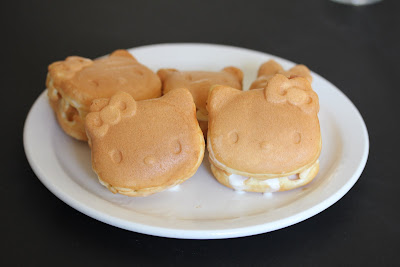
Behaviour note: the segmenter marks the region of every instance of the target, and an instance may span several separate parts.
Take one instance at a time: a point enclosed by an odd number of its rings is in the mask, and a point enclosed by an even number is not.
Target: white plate
[[[57,124],[44,91],[32,106],[26,121],[24,131],[24,141],[25,151],[30,164],[38,177],[48,189],[67,204],[85,214],[103,222],[128,230],[158,236],[179,238],[208,239],[228,238],[252,235],[271,231],[298,223],[324,210],[345,195],[358,179],[366,163],[369,149],[368,134],[364,122],[357,109],[343,93],[322,77],[313,72],[313,87],[319,96],[321,109],[319,115],[322,133],[323,145],[320,161],[320,170],[313,182],[306,186],[289,192],[279,192],[268,195],[257,193],[240,194],[219,184],[213,177],[206,159],[192,178],[182,184],[174,191],[165,191],[148,197],[136,198],[113,194],[100,184],[91,168],[90,151],[87,143],[76,141],[65,135]],[[154,70],[165,67],[186,70],[219,70],[226,66],[233,65],[242,69],[245,73],[244,88],[248,88],[262,62],[274,58],[286,68],[293,66],[292,62],[263,53],[246,49],[226,46],[205,44],[159,44],[130,49],[130,52],[141,62]]]

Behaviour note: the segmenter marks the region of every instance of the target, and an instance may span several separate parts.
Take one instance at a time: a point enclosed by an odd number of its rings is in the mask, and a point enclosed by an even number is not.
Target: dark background
[[[400,223],[399,195],[400,179],[397,169],[399,162],[399,67],[400,1],[385,0],[378,4],[361,7],[345,6],[325,0],[299,1],[232,1],[221,3],[198,1],[81,1],[77,2],[39,1],[28,2],[8,1],[1,4],[0,16],[1,24],[1,111],[4,124],[1,131],[1,154],[0,212],[0,266],[55,265],[165,265],[274,265],[278,266],[399,265]],[[101,56],[119,48],[129,48],[143,45],[169,42],[200,42],[232,45],[262,51],[305,64],[340,88],[355,104],[365,120],[370,136],[370,153],[366,167],[358,182],[341,200],[323,212],[307,220],[290,227],[265,234],[228,240],[182,240],[153,237],[116,228],[90,218],[69,207],[47,190],[33,173],[25,157],[22,141],[23,123],[32,104],[43,90],[48,64],[73,54],[91,58]]]

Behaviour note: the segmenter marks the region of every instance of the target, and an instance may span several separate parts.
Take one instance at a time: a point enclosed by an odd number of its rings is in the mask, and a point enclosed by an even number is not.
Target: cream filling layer
[[[279,191],[281,187],[280,181],[285,179],[292,180],[301,180],[307,178],[314,165],[319,163],[318,159],[313,165],[301,172],[293,175],[274,178],[263,180],[258,179],[251,177],[241,176],[243,175],[231,174],[229,177],[229,184],[237,191],[243,191],[247,189],[252,185],[259,186],[265,186],[265,190],[264,193],[268,193],[275,192]]]
[[[218,160],[217,160],[213,151],[211,143],[210,136],[207,136],[207,147],[209,154],[209,158],[214,165],[219,168],[228,172],[229,173],[240,172],[238,171],[228,167],[222,163]],[[318,160],[319,154],[318,155],[315,162],[308,166],[309,168],[300,173],[303,173],[308,170],[307,174],[308,173],[309,173],[313,166],[317,163],[319,163],[319,158]],[[257,174],[258,177],[263,178],[263,176],[270,176],[270,174]],[[322,140],[319,142],[322,143]],[[279,177],[277,178],[281,178],[283,177]],[[273,177],[276,178],[278,177]]]

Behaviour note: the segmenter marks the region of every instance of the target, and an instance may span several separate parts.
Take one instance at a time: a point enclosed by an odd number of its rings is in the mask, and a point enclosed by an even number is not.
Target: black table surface
[[[93,265],[220,265],[334,266],[341,265],[399,265],[400,213],[400,178],[396,170],[399,163],[399,81],[399,1],[386,0],[374,5],[358,7],[337,4],[327,0],[285,1],[231,1],[227,2],[205,1],[66,1],[6,1],[1,7],[2,43],[2,71],[1,108],[2,118],[6,120],[1,130],[2,142],[2,182],[0,186],[0,252],[0,266]],[[53,195],[37,178],[27,161],[22,142],[23,125],[30,107],[43,90],[48,63],[73,55],[95,58],[119,48],[131,48],[152,43],[195,42],[224,44],[258,50],[304,64],[340,88],[358,108],[366,123],[370,139],[370,152],[367,164],[359,180],[343,198],[323,212],[295,225],[272,232],[248,237],[220,240],[182,240],[145,235],[117,228],[91,218],[73,209]]]

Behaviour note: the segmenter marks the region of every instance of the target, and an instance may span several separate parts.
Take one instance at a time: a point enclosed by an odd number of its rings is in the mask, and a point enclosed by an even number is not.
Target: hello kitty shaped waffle
[[[208,123],[208,117],[206,107],[206,103],[211,86],[218,84],[222,85],[226,85],[237,89],[242,90],[243,72],[238,68],[231,66],[230,67],[226,67],[220,71],[179,71],[175,69],[160,69],[157,73],[161,80],[163,85],[163,93],[166,93],[177,88],[187,88],[192,94],[197,110],[197,118],[202,129],[205,135],[207,133]]]
[[[149,99],[161,96],[161,81],[153,71],[141,64],[126,50],[116,50],[107,57],[93,60],[76,56],[71,56],[62,61],[55,62],[49,65],[49,69],[46,84],[48,91],[49,102],[55,113],[58,122],[65,133],[79,140],[87,141],[87,137],[85,131],[85,119],[86,115],[89,111],[92,100],[99,98],[108,98],[118,91],[124,91],[130,94],[137,100]]]
[[[224,86],[216,86],[211,90],[207,106],[209,113],[209,126],[207,143],[212,171],[218,181],[227,186],[242,191],[267,192],[282,191],[292,189],[310,182],[317,174],[319,167],[318,159],[321,149],[321,139],[319,122],[317,114],[319,110],[318,96],[311,88],[310,82],[306,78],[298,77],[289,79],[283,75],[277,74],[270,79],[266,89],[257,89],[243,92]]]
[[[136,102],[129,94],[120,91],[109,99],[98,99],[92,102],[91,111],[86,118],[86,129],[92,151],[92,166],[102,184],[114,193],[118,193],[131,196],[144,196],[161,191],[181,183],[192,176],[196,171],[201,163],[204,155],[204,139],[196,118],[196,109],[190,92],[186,89],[176,89],[160,98]]]

